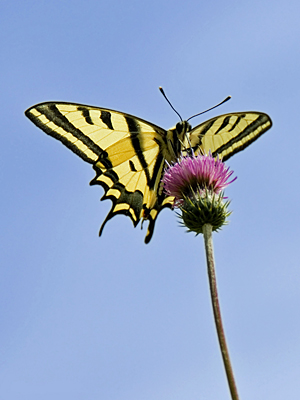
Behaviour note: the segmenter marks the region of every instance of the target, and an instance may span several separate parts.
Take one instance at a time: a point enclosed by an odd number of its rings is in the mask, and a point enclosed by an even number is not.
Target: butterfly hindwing
[[[165,142],[166,130],[130,115],[111,110],[76,104],[47,102],[28,109],[25,113],[34,123],[48,134],[59,140],[84,160],[92,164],[97,174],[90,184],[98,184],[103,187],[105,192],[101,200],[111,199],[113,205],[100,230],[100,235],[106,222],[117,214],[124,214],[130,217],[135,227],[141,218],[150,220],[145,241],[149,242],[152,236],[156,217],[163,207],[171,207],[171,200],[161,193],[160,184],[164,166],[163,150],[166,146]]]
[[[113,205],[100,230],[100,235],[106,222],[117,214],[124,214],[130,216],[135,226],[137,225],[141,218],[155,221],[158,212],[162,209],[165,196],[160,193],[160,182],[165,164],[161,149],[164,145],[163,141],[159,144],[159,140],[156,133],[147,132],[133,133],[131,137],[122,139],[117,143],[107,148],[103,158],[102,157],[93,165],[96,172],[96,177],[92,180],[91,184],[99,184],[104,187],[105,193],[101,200],[108,199],[112,199]],[[149,242],[155,225],[150,223],[145,242]],[[157,212],[153,217],[155,209]]]

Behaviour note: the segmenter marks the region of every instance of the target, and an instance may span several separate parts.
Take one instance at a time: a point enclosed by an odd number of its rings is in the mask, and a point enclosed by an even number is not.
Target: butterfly
[[[272,126],[272,122],[268,114],[257,112],[238,112],[221,115],[210,119],[192,128],[188,121],[181,121],[173,128],[166,130],[154,124],[132,115],[109,109],[79,104],[62,102],[46,102],[35,105],[25,111],[25,115],[37,126],[47,134],[57,139],[84,160],[93,165],[96,175],[89,184],[94,185],[101,185],[104,189],[104,194],[100,200],[111,199],[112,206],[100,229],[99,235],[101,235],[106,222],[119,213],[130,217],[135,227],[141,221],[149,220],[145,243],[149,243],[152,237],[156,219],[161,210],[167,207],[172,208],[173,198],[168,196],[164,193],[161,181],[166,164],[176,161],[182,154],[190,155],[192,151],[196,155],[210,152],[214,157],[218,155],[225,161],[234,154],[242,150],[248,146]]]

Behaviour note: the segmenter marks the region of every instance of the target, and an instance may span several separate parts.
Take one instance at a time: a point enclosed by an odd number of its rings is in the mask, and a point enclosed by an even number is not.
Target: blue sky
[[[241,399],[300,399],[300,359],[299,164],[300,127],[298,122],[300,91],[299,75],[300,65],[300,3],[295,0],[213,1],[62,1],[4,1],[0,17],[1,51],[0,95],[2,130],[1,162],[0,331],[0,397],[6,400],[45,399],[100,400],[209,400],[230,398],[217,342],[209,297],[202,237],[195,237],[179,227],[175,214],[168,209],[160,214],[151,244],[144,245],[145,230],[133,229],[130,219],[119,215],[107,224],[100,239],[97,232],[110,207],[110,201],[99,203],[103,189],[87,185],[94,175],[92,168],[59,143],[36,128],[24,115],[25,109],[39,102],[54,100],[82,103],[125,111],[168,129],[179,121],[157,89],[161,85],[182,117],[186,118],[215,104],[231,94],[232,100],[205,116],[193,120],[194,125],[215,115],[235,111],[263,111],[271,116],[275,126],[254,144],[228,161],[238,178],[225,193],[232,200],[230,224],[214,237],[218,282],[226,332]]]

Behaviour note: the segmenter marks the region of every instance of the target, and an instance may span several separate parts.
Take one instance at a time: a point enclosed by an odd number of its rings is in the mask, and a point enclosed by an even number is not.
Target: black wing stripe
[[[91,118],[89,109],[88,108],[79,106],[77,109],[82,112],[82,116],[84,117],[86,122],[91,125],[95,125],[94,124]]]
[[[264,129],[259,135],[255,136],[251,139],[248,139],[246,143],[240,143],[239,146],[235,147],[229,154],[224,154],[226,155],[222,156],[222,160],[223,162],[227,160],[235,154],[239,152],[250,145],[252,143],[257,140],[258,137],[262,135],[265,131]],[[212,153],[213,158],[214,157],[217,157],[222,151],[221,152],[218,148],[216,151]]]
[[[151,178],[149,173],[148,164],[145,159],[143,152],[143,151],[139,137],[140,135],[140,127],[137,121],[134,119],[130,117],[126,116],[125,119],[130,133],[131,141],[133,147],[139,160],[142,167],[146,176],[147,181],[148,185],[152,188],[150,185],[151,181]]]
[[[230,116],[226,116],[223,121],[221,125],[218,129],[214,134],[216,135],[221,131],[229,124],[231,116],[230,118]]]
[[[70,133],[84,144],[92,151],[97,155],[100,156],[103,150],[79,129],[74,126],[59,110],[55,104],[48,105],[44,105],[35,107],[40,113],[46,116],[46,118],[53,122],[57,126]],[[53,133],[49,133],[53,136],[57,138],[65,144],[69,148],[76,152],[74,149],[75,145],[74,145],[65,138],[50,129]],[[78,107],[79,111],[83,111],[80,107]],[[77,153],[83,154],[80,150]]]
[[[137,171],[133,162],[131,161],[133,160],[129,160],[129,166],[132,172],[137,172]]]
[[[100,119],[102,120],[102,121],[109,129],[114,130],[114,128],[112,124],[111,117],[111,113],[107,111],[102,110],[101,113]]]
[[[93,163],[94,161],[83,152],[75,145],[66,138],[63,136],[57,133],[56,131],[49,127],[37,117],[30,113],[29,109],[27,112],[26,110],[26,115],[35,125],[41,129],[47,134],[57,139],[61,142],[72,151],[80,157],[85,161],[89,163]]]
[[[267,115],[260,114],[257,119],[250,124],[242,131],[236,136],[213,152],[213,156],[220,154],[228,149],[235,144],[240,142],[240,145],[239,145],[229,154],[223,156],[223,161],[225,161],[234,154],[240,151],[248,146],[264,133],[264,132],[270,128],[270,124],[266,124],[270,121]],[[245,137],[248,140],[244,143],[241,142]],[[250,138],[250,136],[252,133],[254,137]],[[265,125],[265,127],[262,126]]]
[[[228,131],[229,132],[233,131],[238,124],[240,123],[241,119],[245,117],[245,114],[238,116],[235,123],[233,125]]]
[[[202,135],[203,137],[210,129],[213,125],[215,121],[216,120],[211,120],[211,121],[207,123],[199,133],[199,139]]]
[[[155,184],[155,183],[157,179],[158,174],[161,168],[162,163],[164,163],[164,158],[162,154],[160,153],[159,153],[155,162],[152,178],[149,184],[150,188],[154,188]]]

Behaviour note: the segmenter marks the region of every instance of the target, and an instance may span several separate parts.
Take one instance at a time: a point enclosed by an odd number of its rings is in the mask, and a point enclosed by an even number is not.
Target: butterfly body
[[[90,184],[103,186],[105,192],[101,200],[110,199],[112,203],[112,207],[100,228],[100,236],[107,221],[117,214],[124,214],[130,217],[135,227],[141,220],[148,220],[149,224],[145,242],[149,242],[152,236],[157,215],[165,207],[172,207],[173,198],[166,196],[163,192],[161,183],[166,161],[170,163],[177,160],[181,154],[190,155],[193,149],[194,155],[211,152],[213,156],[219,156],[226,160],[232,155],[246,147],[272,126],[272,122],[265,113],[249,112],[228,114],[215,117],[193,128],[187,121],[182,121],[167,131],[149,122],[131,115],[113,110],[72,103],[56,102],[48,102],[35,105],[24,112],[30,120],[49,135],[57,139],[87,162],[93,165],[96,175]]]

